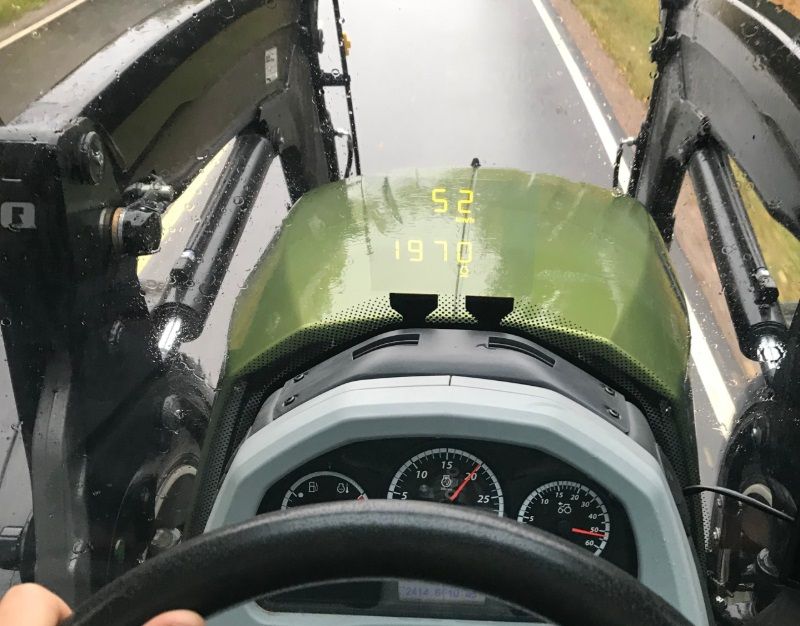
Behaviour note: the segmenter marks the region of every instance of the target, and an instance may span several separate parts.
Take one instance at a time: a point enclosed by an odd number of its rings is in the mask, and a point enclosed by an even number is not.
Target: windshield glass
[[[779,592],[756,581],[762,569],[783,582],[791,575],[798,482],[792,467],[800,369],[800,107],[800,1],[694,0],[681,7],[655,0],[460,0],[366,3],[349,0],[0,0],[0,321],[4,342],[0,381],[5,409],[0,417],[0,530],[0,592],[21,581],[40,581],[74,605],[122,574],[214,526],[221,490],[259,429],[340,387],[371,380],[442,375],[549,389],[625,432],[632,446],[656,459],[669,505],[685,526],[714,619],[740,620],[764,610]],[[532,509],[549,498],[546,468],[560,468],[575,487],[574,503],[596,516],[577,523],[562,503],[552,514],[568,540],[648,583],[637,518],[626,496],[566,453],[501,440],[491,424],[487,441],[466,433],[412,433],[405,448],[397,434],[353,434],[290,464],[252,501],[252,515],[335,499],[458,500],[467,486],[494,514],[534,526],[552,513]],[[260,603],[271,611],[526,621],[531,616],[481,594],[441,584],[398,581],[331,585],[267,597]],[[474,340],[488,349],[476,357],[457,338],[417,359],[393,352],[361,369],[356,359],[385,345],[423,343],[431,329],[495,333]],[[543,376],[490,360],[499,344],[555,369]],[[437,470],[435,486],[422,482],[427,461]],[[543,485],[520,484],[512,482],[529,471]],[[372,439],[387,440],[379,451],[357,446]],[[630,548],[608,538],[626,528]]]

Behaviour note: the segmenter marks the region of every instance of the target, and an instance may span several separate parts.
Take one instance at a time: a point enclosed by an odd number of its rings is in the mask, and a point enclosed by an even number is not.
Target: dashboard
[[[637,575],[636,546],[627,514],[616,498],[585,474],[551,455],[530,448],[475,440],[431,438],[404,438],[359,442],[342,447],[313,459],[277,481],[265,494],[259,507],[261,513],[321,502],[380,498],[421,500],[477,508],[491,515],[504,516],[545,530],[613,563],[633,575]]]
[[[416,499],[470,507],[544,529],[624,569],[678,608],[694,624],[708,624],[706,606],[693,552],[664,471],[644,418],[630,402],[623,407],[628,426],[621,429],[572,399],[550,389],[487,379],[443,375],[398,377],[352,381],[323,392],[287,412],[277,411],[279,395],[265,402],[250,432],[232,458],[205,527],[209,531],[247,520],[256,515],[322,501],[367,498]],[[281,592],[222,612],[208,622],[213,626],[318,626],[466,624],[514,622],[541,623],[540,619],[490,597],[444,585],[396,580],[337,582]]]
[[[405,438],[360,442],[344,446],[311,460],[276,482],[265,494],[258,509],[262,513],[322,502],[379,498],[427,501],[479,509],[490,515],[504,516],[549,531],[637,576],[636,546],[626,511],[614,497],[584,473],[546,453],[525,447],[474,440],[433,438]],[[530,622],[531,616],[501,602],[467,590],[415,581],[373,581],[331,584],[286,592],[261,599],[258,605],[269,611],[303,610],[330,614],[420,616],[438,616]]]

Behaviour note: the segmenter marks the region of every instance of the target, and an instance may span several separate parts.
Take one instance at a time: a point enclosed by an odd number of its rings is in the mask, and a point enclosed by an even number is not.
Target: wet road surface
[[[86,0],[58,17],[35,28],[19,39],[10,36],[0,42],[0,109],[0,120],[7,122],[13,119],[31,102],[44,93],[89,57],[135,24],[163,7],[174,4],[176,0],[138,0],[131,2],[120,0]]]

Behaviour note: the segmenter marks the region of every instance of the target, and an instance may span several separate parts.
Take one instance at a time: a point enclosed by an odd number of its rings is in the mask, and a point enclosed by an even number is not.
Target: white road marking
[[[691,334],[691,354],[703,386],[719,425],[723,430],[726,437],[730,433],[730,429],[735,410],[735,406],[727,387],[692,307],[687,303]]]
[[[727,0],[732,4],[736,6],[745,13],[757,21],[768,30],[796,57],[800,57],[800,45],[796,40],[791,38],[788,34],[770,20],[763,14],[748,6],[739,0]]]
[[[24,29],[20,30],[1,42],[0,43],[0,50],[10,45],[16,41],[43,27],[49,23],[87,1],[88,0],[75,0],[56,11],[46,16],[40,20]]]
[[[532,0],[534,6],[539,14],[571,77],[582,99],[610,161],[614,162],[619,141],[614,136],[602,111],[578,65],[541,0]],[[630,170],[624,159],[620,166],[619,178],[621,187],[626,189],[630,176]]]
[[[697,371],[718,423],[728,433],[734,412],[734,403],[703,331],[690,304],[687,299],[691,336],[691,355],[697,367]],[[613,163],[616,155],[617,144],[612,131],[598,103],[569,48],[541,0],[531,0],[561,57],[582,99],[610,161]],[[623,158],[620,169],[620,184],[626,189],[630,174],[629,167]]]

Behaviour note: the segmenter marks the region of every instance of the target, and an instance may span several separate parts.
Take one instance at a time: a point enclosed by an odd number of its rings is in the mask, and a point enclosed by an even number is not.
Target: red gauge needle
[[[481,464],[475,465],[475,467],[465,478],[459,485],[449,498],[450,502],[454,502],[466,486],[470,481],[472,477],[480,468]]]
[[[571,528],[571,532],[578,534],[590,536],[598,538],[605,539],[605,534],[603,533],[577,528]]]

